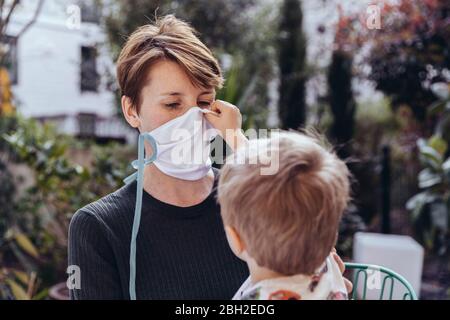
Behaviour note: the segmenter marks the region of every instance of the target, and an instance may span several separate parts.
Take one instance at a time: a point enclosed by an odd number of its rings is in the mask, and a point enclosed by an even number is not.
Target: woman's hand
[[[345,265],[344,263],[337,253],[335,248],[333,248],[332,253],[333,257],[338,265],[340,270],[342,274],[345,272]],[[353,285],[348,279],[344,278],[345,285],[348,293],[349,294],[351,293],[353,289]]]
[[[219,100],[217,100],[212,103],[211,107],[210,112],[204,113],[206,118],[219,132],[222,137],[231,148],[233,150],[235,150],[241,146],[246,144],[248,141],[241,129],[242,123],[242,116],[239,109],[235,106],[227,102]]]

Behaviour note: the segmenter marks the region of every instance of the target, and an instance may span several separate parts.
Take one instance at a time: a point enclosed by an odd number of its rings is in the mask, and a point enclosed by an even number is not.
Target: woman
[[[72,219],[69,232],[69,265],[79,267],[81,286],[71,290],[71,299],[132,299],[134,290],[136,299],[230,299],[249,275],[245,264],[234,256],[228,246],[220,215],[220,209],[215,200],[215,184],[218,172],[212,169],[208,160],[197,166],[178,167],[171,159],[164,162],[159,158],[153,164],[145,166],[143,182],[142,207],[139,230],[136,242],[136,255],[135,266],[130,267],[130,249],[136,202],[137,182],[132,182],[113,193],[78,210]],[[122,94],[122,109],[127,122],[142,133],[147,132],[164,137],[170,135],[170,127],[187,123],[180,121],[199,114],[202,109],[216,111],[219,115],[205,114],[206,118],[222,135],[227,127],[240,128],[240,113],[236,107],[215,101],[215,90],[221,87],[223,82],[220,67],[208,48],[195,35],[195,31],[187,24],[170,15],[159,20],[154,24],[141,27],[128,39],[117,62],[117,75]],[[227,141],[233,149],[241,142],[240,137]],[[131,281],[130,271],[135,268],[135,281]],[[146,145],[146,149],[150,155],[154,149]]]

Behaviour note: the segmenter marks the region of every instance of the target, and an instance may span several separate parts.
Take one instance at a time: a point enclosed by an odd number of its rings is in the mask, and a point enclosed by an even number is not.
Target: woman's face
[[[184,70],[175,62],[168,60],[160,60],[153,65],[149,70],[146,80],[146,84],[141,91],[141,103],[139,115],[134,111],[134,119],[138,118],[138,121],[130,122],[128,115],[133,114],[133,110],[129,110],[130,106],[126,99],[122,101],[123,110],[128,121],[133,127],[137,127],[142,132],[146,132],[151,131],[171,120],[184,114],[190,108],[197,106],[201,108],[209,108],[212,103],[215,99],[215,92],[214,88],[198,88],[193,85]]]

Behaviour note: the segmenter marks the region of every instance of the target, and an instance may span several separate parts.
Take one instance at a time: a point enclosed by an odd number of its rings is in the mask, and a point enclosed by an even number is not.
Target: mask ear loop
[[[130,300],[136,300],[136,247],[137,237],[140,225],[142,204],[143,188],[144,167],[157,159],[157,144],[155,139],[148,133],[143,133],[139,135],[138,148],[138,160],[133,161],[132,165],[138,171],[123,180],[127,185],[137,179],[136,200],[130,247],[130,262],[129,260],[130,268],[129,288]],[[144,143],[146,139],[149,142],[152,148],[153,152],[149,158],[145,159],[145,152]]]

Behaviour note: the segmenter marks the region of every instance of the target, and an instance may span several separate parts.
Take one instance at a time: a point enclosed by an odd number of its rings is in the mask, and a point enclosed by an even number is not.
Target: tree
[[[339,156],[343,158],[349,157],[351,153],[350,141],[353,136],[354,130],[354,117],[356,109],[356,104],[353,96],[352,87],[352,58],[351,54],[340,50],[333,51],[331,64],[328,73],[328,79],[329,103],[333,116],[333,120],[330,134],[333,140],[339,145],[338,152]]]
[[[210,47],[227,51],[233,51],[240,47],[240,41],[242,33],[246,30],[249,25],[248,18],[246,17],[247,9],[251,8],[255,4],[255,0],[230,0],[226,1],[216,0],[199,0],[194,2],[185,0],[157,0],[153,1],[143,0],[112,0],[114,5],[105,19],[105,24],[110,43],[112,47],[114,59],[118,56],[121,48],[129,35],[139,27],[145,24],[151,23],[154,19],[155,15],[173,14],[179,18],[188,21],[200,34],[201,39]]]
[[[12,95],[10,85],[9,76],[7,71],[6,60],[5,61],[8,51],[8,45],[7,32],[8,26],[14,13],[20,4],[20,0],[14,0],[12,1],[0,1],[0,74],[0,116],[3,114],[9,114],[13,111],[12,102]],[[36,21],[43,7],[45,0],[39,0],[36,5],[34,13],[32,17],[14,36],[17,39],[21,37]]]
[[[279,67],[280,71],[279,104],[279,116],[282,129],[297,129],[305,123],[306,119],[305,91],[306,73],[305,75],[306,57],[306,51],[305,38],[302,27],[302,23],[303,19],[302,14],[301,4],[299,0],[284,0],[281,11],[279,30]]]
[[[423,168],[418,175],[418,187],[422,190],[406,202],[406,208],[411,212],[411,216],[418,239],[430,249],[436,249],[437,253],[443,255],[447,253],[450,247],[450,225],[448,222],[450,218],[450,154],[449,145],[444,138],[444,134],[448,132],[448,128],[450,124],[450,84],[438,83],[432,86],[433,92],[439,97],[439,101],[430,107],[435,113],[439,113],[441,116],[433,136],[428,139],[419,139],[417,143],[421,164]]]
[[[20,2],[19,0],[14,0],[12,1],[0,1],[0,43],[4,43],[6,36],[7,29],[10,22],[13,14],[17,9]],[[32,17],[22,28],[18,33],[14,35],[17,39],[21,36],[36,22],[39,15],[43,7],[45,0],[39,0],[36,5],[34,13]],[[0,50],[0,64],[3,66],[4,61],[3,60],[6,53],[2,50]]]
[[[381,30],[370,30],[360,24],[365,22],[357,16],[342,17],[339,24],[342,33],[346,35],[346,44],[355,51],[364,44],[369,46],[368,54],[363,63],[369,65],[371,70],[367,77],[374,82],[377,89],[390,97],[394,108],[407,104],[412,110],[416,119],[423,123],[426,119],[427,109],[437,98],[430,89],[433,83],[449,81],[450,49],[450,29],[449,25],[450,11],[450,2],[446,0],[402,0],[390,5],[385,1],[378,1],[378,5],[381,9],[382,25]]]
[[[199,37],[213,52],[220,62],[230,61],[229,66],[223,63],[225,80],[224,89],[216,96],[238,105],[243,114],[245,127],[265,127],[267,114],[268,94],[267,85],[274,76],[275,53],[273,53],[275,45],[275,24],[278,11],[273,9],[276,4],[263,4],[256,0],[231,0],[227,1],[217,0],[201,0],[197,1],[177,0],[162,0],[158,1],[136,0],[111,0],[112,6],[104,21],[113,59],[117,58],[127,37],[138,27],[152,22],[156,16],[172,14],[192,25],[199,33]],[[117,112],[121,115],[120,99],[117,99]],[[115,78],[111,76],[111,83],[115,82]],[[118,97],[119,92],[115,90]]]

